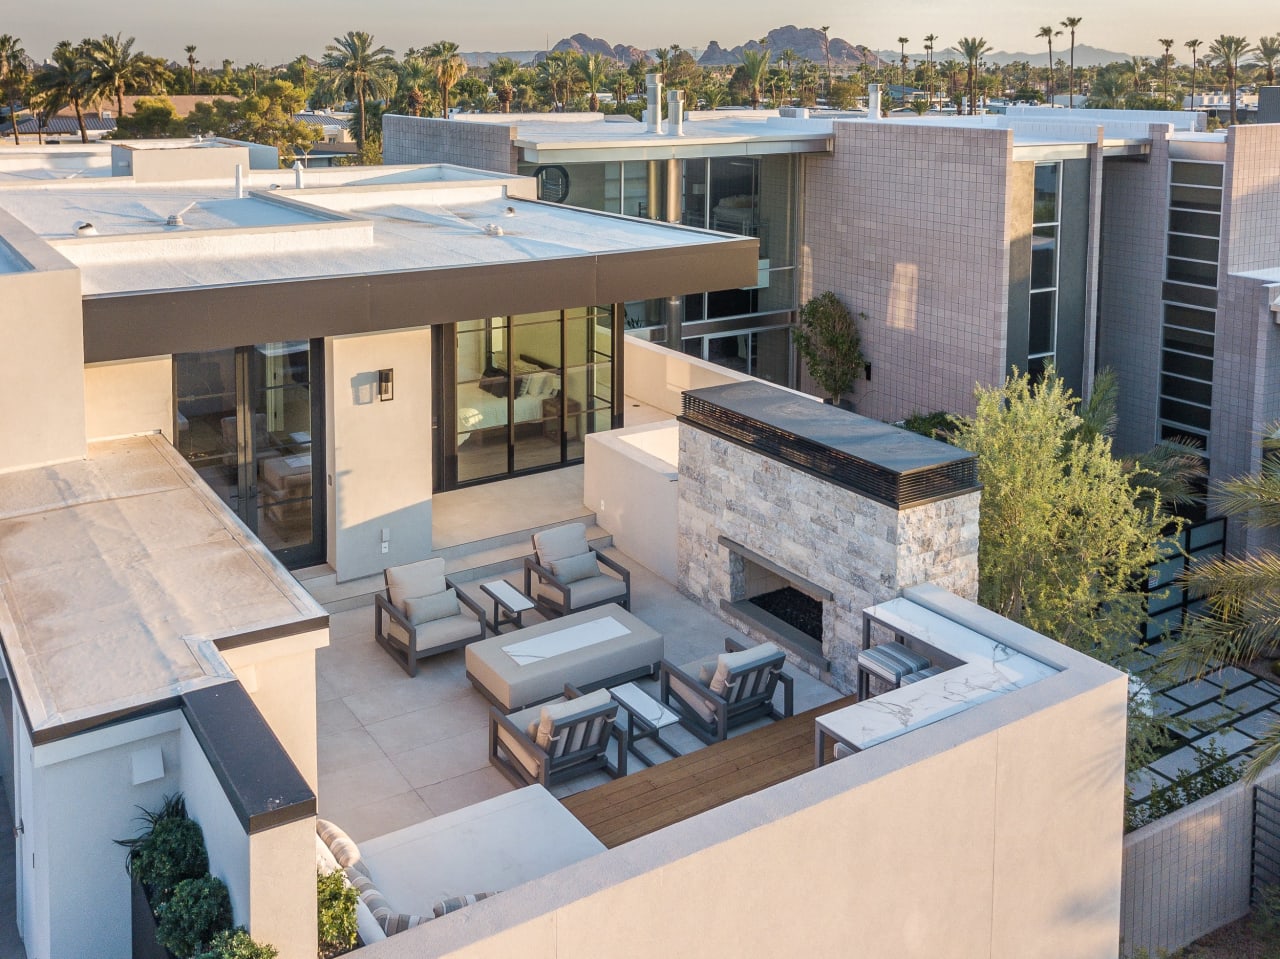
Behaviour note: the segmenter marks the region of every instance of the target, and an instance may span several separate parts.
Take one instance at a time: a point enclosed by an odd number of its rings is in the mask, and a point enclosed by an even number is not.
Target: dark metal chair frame
[[[664,659],[659,665],[659,685],[660,701],[681,716],[681,724],[701,740],[708,744],[724,740],[733,727],[766,716],[775,720],[792,716],[794,711],[794,679],[782,671],[786,654],[779,652],[778,657],[730,675],[729,683],[734,686],[745,674],[761,669],[770,669],[769,679],[761,691],[735,702],[713,692],[696,677]],[[674,675],[692,688],[702,690],[705,700],[715,707],[715,720],[709,723],[695,712],[670,688],[670,678]],[[773,705],[772,700],[778,683],[784,687],[784,708],[780,713]],[[726,636],[725,652],[740,652],[750,647]]]

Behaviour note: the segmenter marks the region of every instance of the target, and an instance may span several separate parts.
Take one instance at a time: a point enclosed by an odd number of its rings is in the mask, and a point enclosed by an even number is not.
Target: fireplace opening
[[[821,644],[823,631],[822,620],[822,603],[791,586],[787,586],[749,598],[751,603]]]

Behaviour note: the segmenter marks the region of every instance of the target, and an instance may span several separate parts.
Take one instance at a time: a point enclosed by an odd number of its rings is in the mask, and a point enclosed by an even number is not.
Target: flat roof
[[[247,642],[324,628],[327,614],[296,582],[160,435],[151,435],[90,444],[86,460],[0,475],[0,636],[9,674],[36,742],[49,741],[169,702],[191,691],[235,679],[210,642]]]
[[[0,274],[9,274],[29,271],[31,267],[21,256],[0,238]]]
[[[295,189],[292,171],[252,171],[245,175],[247,194],[241,199],[231,181],[134,184],[129,178],[49,184],[36,188],[0,189],[0,205],[80,268],[83,294],[92,296],[414,271],[492,264],[538,262],[556,258],[723,245],[728,238],[716,233],[669,224],[631,219],[521,198],[534,192],[531,180],[439,165],[426,167],[344,169],[304,171],[304,189]],[[90,223],[96,235],[77,234],[77,226]]]

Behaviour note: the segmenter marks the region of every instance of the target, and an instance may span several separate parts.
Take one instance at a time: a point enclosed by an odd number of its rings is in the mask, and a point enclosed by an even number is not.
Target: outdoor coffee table
[[[627,728],[630,751],[647,766],[652,766],[654,762],[635,748],[636,741],[643,739],[651,739],[674,759],[682,755],[660,737],[661,729],[679,723],[679,716],[649,695],[633,681],[608,689],[611,695],[627,714]]]
[[[500,633],[503,625],[515,625],[518,629],[523,627],[522,616],[524,612],[535,608],[534,602],[505,580],[497,580],[481,584],[480,589],[493,600],[493,615],[491,623],[495,633]]]

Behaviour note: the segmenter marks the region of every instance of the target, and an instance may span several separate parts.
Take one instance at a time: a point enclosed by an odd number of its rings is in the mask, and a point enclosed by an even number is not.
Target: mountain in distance
[[[778,59],[780,52],[789,49],[794,51],[798,57],[825,65],[827,54],[823,47],[824,40],[823,33],[815,28],[798,28],[792,24],[769,31],[766,38],[774,60]],[[726,49],[715,40],[710,40],[698,63],[702,67],[735,65],[741,61],[741,54],[747,50],[759,50],[763,47],[759,40],[752,39],[741,45]],[[829,55],[833,67],[860,66],[864,59],[857,46],[839,38],[831,37],[829,44]],[[868,61],[871,66],[877,66],[879,61],[874,52],[867,50]]]
[[[1118,61],[1130,61],[1130,54],[1107,50],[1083,44],[1077,44],[1075,48],[1075,64],[1076,68],[1101,66]],[[1047,46],[1038,53],[997,51],[984,55],[983,62],[1003,67],[1014,62],[1025,61],[1036,67],[1042,68],[1048,66],[1048,51]],[[951,59],[964,63],[964,58],[955,47],[935,48],[933,58],[935,64]],[[1070,43],[1062,43],[1062,38],[1055,38],[1054,61],[1070,62]],[[878,50],[876,54],[891,65],[896,65],[900,59],[900,52],[896,50]],[[925,52],[908,49],[906,53],[912,65],[925,58]]]

